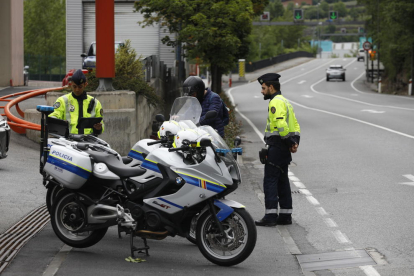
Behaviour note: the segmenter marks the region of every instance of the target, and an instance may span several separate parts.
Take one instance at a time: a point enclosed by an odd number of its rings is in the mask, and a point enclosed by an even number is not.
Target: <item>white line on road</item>
[[[306,82],[306,80],[301,80],[303,81],[298,82],[298,84],[301,84]]]
[[[302,189],[306,188],[304,184],[301,182],[293,181],[293,183],[298,189]]]
[[[316,207],[317,212],[322,216],[327,216],[328,215],[324,208],[322,207]]]
[[[324,220],[327,226],[330,227],[338,227],[338,226],[335,221],[330,218],[325,218]]]
[[[336,230],[332,232],[335,237],[339,243],[344,244],[344,243],[348,244],[351,243],[349,239],[339,230]]]
[[[307,200],[313,205],[320,205],[319,201],[315,198],[312,196],[306,196]]]
[[[307,95],[302,95],[302,97],[309,98],[313,98],[313,96]]]
[[[386,111],[380,111],[368,109],[364,109],[360,111],[365,112],[371,113],[378,114],[386,113],[384,112]]]
[[[362,266],[358,267],[366,274],[364,275],[371,276],[380,276],[380,275],[373,266],[369,265],[367,266]]]
[[[402,175],[405,177],[412,181],[413,181],[413,182],[408,182],[398,183],[404,185],[414,186],[414,181],[414,176],[410,174],[406,174],[408,175]]]

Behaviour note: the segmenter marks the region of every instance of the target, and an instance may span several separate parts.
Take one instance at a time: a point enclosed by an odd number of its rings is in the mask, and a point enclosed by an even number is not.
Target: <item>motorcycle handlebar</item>
[[[171,152],[182,150],[188,150],[189,147],[187,146],[183,146],[185,147],[173,148],[169,148],[168,151]]]
[[[152,142],[148,142],[147,144],[148,146],[156,144],[162,143],[165,141],[161,140],[159,140]]]

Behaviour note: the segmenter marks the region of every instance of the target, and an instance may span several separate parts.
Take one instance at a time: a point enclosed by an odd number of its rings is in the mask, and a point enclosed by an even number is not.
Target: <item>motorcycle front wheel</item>
[[[244,209],[234,209],[234,212],[227,218],[221,222],[224,228],[225,236],[226,237],[220,236],[220,232],[210,212],[206,212],[198,219],[196,235],[197,235],[197,242],[199,249],[204,256],[211,262],[221,266],[230,266],[238,264],[244,261],[252,252],[255,246],[257,238],[257,233],[254,221],[248,212]]]
[[[85,226],[87,222],[87,212],[85,207],[75,201],[75,193],[70,193],[68,194],[62,194],[57,198],[52,207],[51,216],[51,222],[53,230],[60,240],[71,247],[80,248],[84,248],[89,247],[99,242],[105,235],[108,228],[103,228],[90,231],[75,233],[74,232]]]

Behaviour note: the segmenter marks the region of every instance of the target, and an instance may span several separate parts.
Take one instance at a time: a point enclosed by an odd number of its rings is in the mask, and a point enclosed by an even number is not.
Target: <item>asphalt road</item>
[[[182,238],[168,238],[162,241],[149,241],[151,255],[145,263],[135,264],[128,263],[123,259],[129,256],[127,239],[118,240],[115,228],[110,230],[103,240],[92,248],[67,250],[54,234],[49,224],[24,247],[2,275],[42,275],[55,260],[62,260],[56,273],[51,275],[136,275],[151,275],[155,274],[174,275],[190,274],[195,275],[353,275],[413,275],[413,252],[414,242],[410,235],[413,227],[413,204],[411,198],[414,187],[406,183],[414,182],[413,156],[412,151],[414,135],[413,122],[409,119],[414,110],[413,99],[401,96],[383,95],[370,92],[363,82],[363,63],[352,59],[316,59],[295,67],[289,66],[269,68],[259,73],[276,72],[281,74],[282,92],[292,103],[301,127],[301,144],[290,167],[290,175],[294,204],[293,225],[284,227],[258,227],[258,243],[251,256],[243,263],[231,268],[219,267],[208,262],[194,245]],[[258,83],[254,81],[247,84],[240,84],[228,91],[237,105],[239,119],[243,125],[243,164],[242,168],[243,184],[230,198],[243,203],[256,220],[263,215],[262,190],[263,167],[258,160],[258,150],[264,145],[261,139],[265,124],[268,102],[263,100]],[[43,204],[45,191],[41,183],[37,160],[38,147],[22,137],[14,135],[12,146],[20,148],[11,150],[8,158],[0,161],[0,185],[5,188],[0,196],[1,214],[14,210],[5,224],[2,214],[0,233],[23,215],[19,208],[26,211]],[[308,254],[340,252],[353,252],[354,248],[367,250],[378,265],[354,264],[347,268],[337,268],[334,261],[331,269],[322,269],[313,273],[303,272],[295,254],[304,256]],[[347,69],[345,82],[337,81],[326,82],[325,71],[329,64],[343,64]],[[258,75],[250,74],[246,78],[253,79]]]

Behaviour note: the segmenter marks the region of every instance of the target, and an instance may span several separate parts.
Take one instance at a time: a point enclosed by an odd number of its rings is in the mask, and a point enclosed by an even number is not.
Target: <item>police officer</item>
[[[103,121],[94,125],[93,128],[79,129],[77,127],[79,119],[83,117],[89,118],[90,117],[99,117],[103,118],[103,110],[100,102],[93,97],[88,95],[84,90],[87,85],[86,77],[82,71],[79,68],[73,75],[71,79],[70,85],[72,92],[58,98],[54,105],[54,112],[49,115],[49,117],[65,120],[69,122],[69,132],[73,134],[92,134],[97,135],[102,133],[104,129]]]
[[[269,73],[258,78],[258,82],[261,84],[262,88],[261,92],[266,100],[270,99],[268,110],[268,116],[264,139],[268,149],[263,149],[260,153],[260,159],[265,165],[264,179],[263,183],[265,198],[265,215],[261,220],[255,221],[256,225],[261,226],[266,226],[285,225],[292,224],[292,201],[290,185],[288,177],[288,166],[292,160],[291,153],[296,152],[299,144],[300,136],[300,127],[297,121],[293,108],[287,99],[282,96],[280,89],[279,74]],[[278,203],[280,208],[278,213]]]

